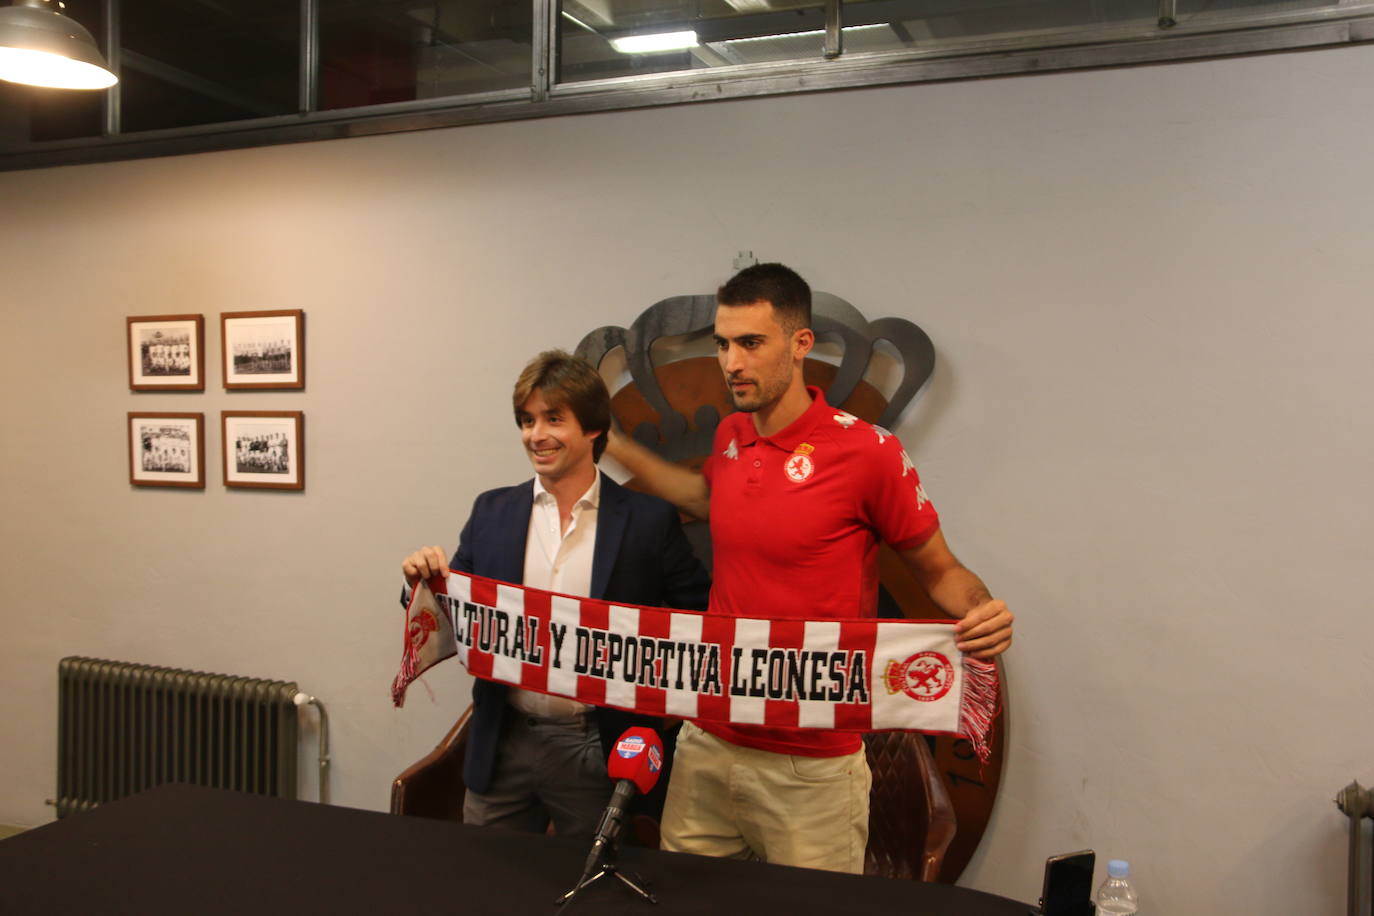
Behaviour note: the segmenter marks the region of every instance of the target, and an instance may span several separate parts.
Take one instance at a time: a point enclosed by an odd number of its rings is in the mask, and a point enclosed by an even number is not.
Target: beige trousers
[[[662,847],[668,850],[720,857],[755,858],[774,863],[862,874],[868,831],[868,807],[871,777],[863,750],[841,757],[794,756],[741,747],[720,739],[686,721],[679,735],[662,823]]]

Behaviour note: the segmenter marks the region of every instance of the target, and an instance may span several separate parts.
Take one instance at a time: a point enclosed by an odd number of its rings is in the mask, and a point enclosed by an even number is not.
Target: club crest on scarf
[[[884,676],[889,694],[903,693],[915,700],[923,702],[933,702],[945,696],[951,688],[954,680],[953,666],[945,656],[937,652],[921,652],[911,656],[904,661],[889,660]]]
[[[433,612],[423,607],[418,614],[411,618],[408,624],[408,633],[411,646],[417,651],[421,650],[429,638],[430,634],[438,630],[438,623]]]

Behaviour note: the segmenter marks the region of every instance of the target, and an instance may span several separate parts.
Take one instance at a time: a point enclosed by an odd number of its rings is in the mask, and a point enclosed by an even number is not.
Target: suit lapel
[[[490,577],[515,584],[523,584],[525,555],[530,520],[533,503],[533,480],[514,488],[510,495],[511,503],[506,511],[500,513],[498,533],[499,544],[495,545],[491,555],[495,571]]]
[[[608,477],[602,473],[600,501],[597,518],[597,526],[589,597],[603,600],[628,521],[628,508],[623,489]]]

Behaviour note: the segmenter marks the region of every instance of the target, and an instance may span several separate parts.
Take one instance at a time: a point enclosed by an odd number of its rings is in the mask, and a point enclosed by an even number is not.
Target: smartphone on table
[[[1092,900],[1092,881],[1095,863],[1095,853],[1091,849],[1053,856],[1046,860],[1045,873],[1039,912],[1040,916],[1090,916],[1094,911]]]

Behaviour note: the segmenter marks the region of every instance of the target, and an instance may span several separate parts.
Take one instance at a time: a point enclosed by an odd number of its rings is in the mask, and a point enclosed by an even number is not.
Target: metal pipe
[[[1177,0],[1160,0],[1158,10],[1158,26],[1162,29],[1167,29],[1172,28],[1177,25]]]
[[[293,701],[297,707],[308,704],[316,708],[319,718],[319,742],[318,755],[319,777],[319,800],[321,804],[329,804],[328,780],[330,760],[329,753],[328,724],[328,717],[324,706],[316,697],[300,692],[294,696]]]
[[[824,8],[825,22],[825,31],[823,56],[829,60],[837,59],[843,52],[843,46],[842,13],[841,0],[825,0]]]
[[[120,25],[121,12],[119,0],[102,0],[102,39],[108,69],[120,80],[106,90],[104,97],[102,132],[103,136],[116,136],[121,132],[122,110],[122,55]]]
[[[532,62],[531,96],[533,101],[540,102],[548,99],[552,86],[556,82],[557,48],[559,33],[559,12],[560,0],[532,0],[533,31],[532,40],[533,57]]]
[[[300,43],[298,89],[298,110],[305,115],[319,109],[319,0],[300,0]]]
[[[1374,844],[1366,844],[1363,820],[1367,817],[1374,819],[1374,794],[1355,781],[1340,791],[1335,800],[1338,807],[1350,820],[1349,831],[1347,916],[1369,916],[1374,913],[1374,895],[1370,891],[1370,883],[1366,879],[1366,863],[1370,868],[1369,880],[1374,880],[1374,850],[1366,847]]]

